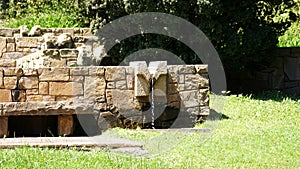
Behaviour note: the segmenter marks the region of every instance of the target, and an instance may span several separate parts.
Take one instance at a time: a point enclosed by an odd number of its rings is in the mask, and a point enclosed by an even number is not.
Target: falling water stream
[[[152,129],[155,129],[155,109],[154,94],[154,84],[155,78],[152,78],[151,81],[151,125]]]

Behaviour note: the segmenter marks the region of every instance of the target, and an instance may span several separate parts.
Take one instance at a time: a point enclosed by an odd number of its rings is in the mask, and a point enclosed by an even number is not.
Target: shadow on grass
[[[291,94],[287,94],[280,91],[273,90],[271,91],[265,91],[261,93],[255,94],[252,95],[251,98],[257,100],[261,100],[265,101],[267,100],[271,100],[279,102],[281,102],[285,100],[289,100],[298,101],[300,100],[300,96],[295,95]]]
[[[213,109],[210,109],[210,113],[208,117],[207,116],[207,120],[218,120],[229,119],[229,117],[221,113],[220,113]]]

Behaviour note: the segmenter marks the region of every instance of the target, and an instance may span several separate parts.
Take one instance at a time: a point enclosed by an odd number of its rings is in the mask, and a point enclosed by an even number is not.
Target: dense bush
[[[296,21],[297,22],[292,23],[291,27],[287,30],[286,31],[283,35],[279,37],[279,41],[278,46],[281,47],[300,47],[300,20]]]
[[[81,27],[90,26],[95,30],[109,22],[126,15],[141,12],[162,12],[172,14],[186,19],[201,29],[210,39],[220,55],[226,69],[227,73],[260,67],[267,66],[271,59],[273,49],[278,43],[278,37],[290,26],[290,22],[294,19],[291,9],[295,10],[297,7],[292,0],[265,0],[261,1],[257,0],[246,0],[244,1],[234,0],[155,0],[151,1],[147,0],[85,0],[81,1],[71,0],[10,0],[10,7],[1,14],[2,19],[9,19],[3,23],[8,27],[17,27],[21,25],[27,25],[30,27],[37,24],[43,27]],[[112,64],[117,64],[131,53],[144,48],[155,47],[164,49],[174,53],[187,63],[198,63],[200,62],[192,51],[187,47],[174,39],[164,36],[149,34],[144,34],[126,39],[112,49],[109,54],[113,56]],[[289,42],[289,38],[282,36],[280,40]]]
[[[35,25],[39,25],[46,28],[55,27],[85,27],[89,25],[86,19],[82,16],[79,8],[77,3],[72,0],[44,0],[40,1],[32,0],[8,0],[9,3],[5,5],[3,3],[3,7],[7,7],[7,9],[2,10],[0,15],[4,22],[4,27],[18,27],[22,25],[26,25],[30,28]]]
[[[201,29],[209,38],[219,53],[228,72],[239,71],[246,68],[248,69],[266,66],[271,60],[271,53],[278,42],[278,36],[282,34],[286,28],[290,26],[291,21],[295,19],[293,12],[289,11],[294,4],[294,1],[276,0],[247,0],[243,1],[237,0],[187,0],[183,1],[177,0],[156,0],[152,1],[144,0],[87,0],[85,6],[87,10],[85,14],[92,19],[91,27],[94,29],[101,27],[105,24],[122,16],[139,12],[162,12],[172,14],[186,19]],[[157,35],[146,34],[126,39],[110,51],[109,54],[120,57],[113,62],[115,64],[129,54],[142,48],[155,47],[166,49],[176,54],[188,63],[193,62],[199,62],[191,51],[183,45],[170,38]],[[285,15],[283,20],[281,15]]]

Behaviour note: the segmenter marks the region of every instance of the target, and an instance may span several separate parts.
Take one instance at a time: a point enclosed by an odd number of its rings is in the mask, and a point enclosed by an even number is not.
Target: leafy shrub
[[[279,39],[278,47],[300,47],[300,20],[299,20],[296,22],[292,23],[291,27],[283,34],[285,35],[280,36]]]
[[[172,14],[186,19],[201,29],[208,37],[212,42],[221,57],[227,73],[239,71],[243,69],[256,69],[267,65],[271,60],[271,53],[278,43],[278,38],[295,18],[292,11],[288,11],[295,5],[294,1],[275,0],[247,0],[243,1],[235,0],[211,0],[207,1],[201,0],[188,0],[184,1],[176,0],[157,0],[153,1],[143,0],[87,0],[83,6],[87,9],[85,15],[92,20],[91,27],[94,29],[100,28],[107,23],[125,15],[141,12],[162,12]],[[181,44],[170,38],[157,35],[151,35],[147,34],[129,38],[123,41],[109,52],[113,56],[119,56],[111,63],[116,64],[129,54],[142,48],[153,47],[161,48],[169,50],[181,58],[188,63],[199,63],[199,60],[195,59],[195,54]],[[285,15],[284,19],[281,19],[283,15]]]
[[[72,1],[68,0],[51,0],[35,1],[31,0],[23,1],[17,1],[15,4],[14,0],[10,0],[9,4],[9,8],[3,11],[2,12],[2,16],[5,20],[4,25],[6,27],[18,27],[22,25],[26,25],[30,28],[35,25],[39,25],[46,28],[53,27],[84,27],[89,25],[85,22],[85,18],[81,14],[78,5]]]

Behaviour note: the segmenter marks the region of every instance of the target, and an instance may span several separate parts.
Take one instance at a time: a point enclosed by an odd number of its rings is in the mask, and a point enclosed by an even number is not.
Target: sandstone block
[[[74,82],[49,82],[49,93],[50,95],[61,96],[73,96],[82,95],[83,93],[83,88],[82,83]]]
[[[19,81],[19,88],[22,89],[38,89],[38,84],[39,82],[37,77],[21,77]]]
[[[28,95],[26,96],[27,102],[38,102],[43,101],[43,96],[41,95]]]
[[[196,72],[195,66],[191,65],[180,65],[182,66],[178,66],[179,72],[179,74],[195,74]]]
[[[19,69],[15,68],[5,68],[3,69],[4,73],[4,76],[17,76],[17,72],[19,72],[17,70]]]
[[[6,52],[6,39],[1,37],[0,38],[0,57],[1,57],[3,52]]]
[[[13,37],[6,37],[7,44],[8,43],[15,43],[15,38]]]
[[[112,81],[125,80],[126,76],[126,71],[125,67],[107,67],[105,71],[105,79],[108,81]]]
[[[127,86],[129,90],[133,90],[134,88],[134,76],[132,75],[127,75],[126,78],[127,83],[126,81],[127,85]]]
[[[92,76],[104,76],[105,69],[103,68],[105,67],[89,67],[88,72],[89,70],[89,75]]]
[[[118,109],[125,110],[133,110],[135,106],[134,103],[134,94],[132,90],[107,90],[106,92],[107,98],[107,102],[108,104],[116,106]]]
[[[4,85],[6,89],[15,89],[17,86],[16,87],[17,83],[17,77],[4,77]]]
[[[20,52],[6,52],[8,53],[3,53],[2,58],[5,59],[18,59],[23,57],[23,54]]]
[[[39,94],[39,90],[37,89],[27,89],[26,92],[27,95],[38,95]]]
[[[51,96],[47,95],[45,96],[43,96],[43,101],[56,101],[55,98],[55,96]]]
[[[39,94],[44,95],[48,95],[49,93],[49,86],[48,82],[40,82],[39,85]]]
[[[0,89],[0,102],[12,102],[11,91],[11,90],[4,89]]]
[[[0,68],[0,88],[4,88],[4,81],[3,76],[4,78],[4,73],[2,68]]]
[[[0,59],[0,67],[15,67],[16,65],[16,61],[12,59]]]
[[[84,77],[82,76],[70,76],[70,81],[76,82],[80,82],[83,83],[84,79]]]
[[[14,30],[10,28],[0,28],[0,36],[7,37],[12,37],[14,32]]]
[[[43,67],[66,67],[67,65],[67,61],[65,59],[49,58],[44,58],[46,59],[42,59],[41,62]]]
[[[7,43],[7,52],[15,52],[15,44],[13,43]]]
[[[32,37],[23,37],[21,38],[16,38],[16,46],[20,48],[36,48],[41,45],[40,44],[38,41],[38,38]]]
[[[197,92],[197,90],[193,91],[186,91],[180,92],[180,95],[182,106],[186,108],[195,107],[199,106]]]
[[[76,49],[60,49],[59,52],[60,52],[60,56],[63,57],[72,57],[77,58],[78,54],[78,50]]]
[[[36,69],[29,68],[27,69],[23,69],[24,75],[27,76],[38,76],[38,70]]]
[[[89,75],[89,69],[84,67],[77,67],[73,68],[70,68],[70,75],[73,76],[84,76]]]
[[[39,81],[68,81],[69,79],[69,69],[63,68],[44,68],[42,69],[38,69],[38,71],[40,75],[39,79],[41,80]]]
[[[84,90],[84,96],[87,100],[88,99],[95,101],[96,100],[100,102],[104,102],[105,100],[105,94],[106,82],[104,78],[105,77],[91,76],[87,76],[89,77],[85,77]]]
[[[120,89],[123,90],[127,89],[127,83],[124,79],[123,81],[117,81],[116,84],[116,89]]]

